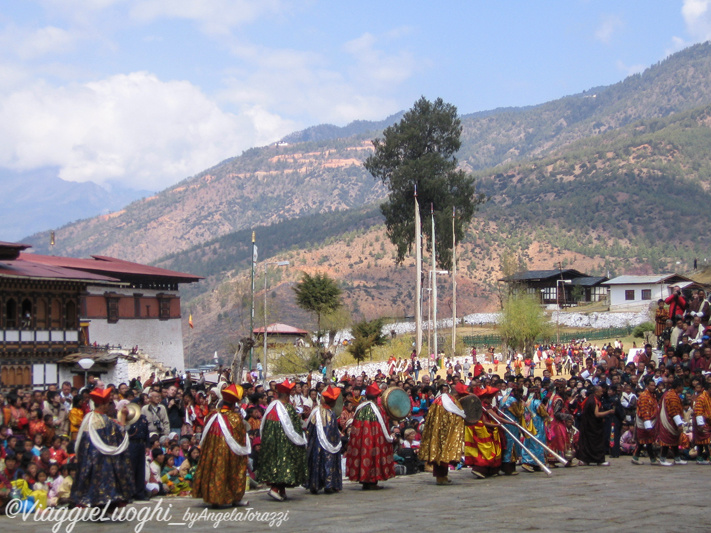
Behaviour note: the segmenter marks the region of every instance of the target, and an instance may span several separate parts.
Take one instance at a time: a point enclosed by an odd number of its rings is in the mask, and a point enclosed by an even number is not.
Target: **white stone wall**
[[[104,319],[92,319],[89,328],[90,342],[101,344],[108,344],[130,349],[134,346],[138,346],[140,350],[151,355],[151,358],[171,369],[175,368],[182,372],[184,368],[184,356],[181,323],[179,318],[166,320],[150,319],[126,319],[122,318],[116,323],[109,323]]]
[[[150,357],[142,353],[137,355],[133,355],[135,362],[127,358],[119,357],[115,365],[109,367],[108,372],[101,372],[99,378],[106,385],[113,384],[117,386],[124,381],[127,385],[132,378],[140,377],[144,383],[154,371],[159,378],[163,378],[167,369],[162,364],[158,364]],[[58,383],[60,384],[65,381],[73,382],[73,376],[79,373],[83,375],[77,364],[69,365],[60,364],[58,367]],[[129,353],[129,350],[122,350],[125,356]],[[93,375],[97,372],[91,372]]]

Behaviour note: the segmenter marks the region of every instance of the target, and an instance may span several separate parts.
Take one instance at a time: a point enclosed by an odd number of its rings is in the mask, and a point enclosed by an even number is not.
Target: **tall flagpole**
[[[431,327],[433,328],[434,334],[433,344],[435,357],[437,357],[439,353],[438,347],[437,330],[437,293],[436,258],[436,252],[435,245],[436,241],[435,234],[435,223],[434,218],[433,203],[431,203],[431,213],[432,235],[432,271],[431,276],[433,277],[432,286],[433,310],[433,317]],[[442,360],[439,368],[444,368]]]
[[[456,209],[453,205],[452,215],[453,249],[452,256],[452,285],[453,289],[452,320],[452,357],[455,357],[456,341],[456,328],[457,318],[456,295],[456,275],[457,271],[456,248],[455,217]]]
[[[255,268],[257,260],[256,233],[253,230],[252,235],[252,246],[251,269],[251,302],[250,325],[250,340],[253,336],[254,326],[254,303],[255,281]],[[253,345],[250,349],[249,366],[248,372],[252,372]]]
[[[422,259],[421,236],[421,226],[419,206],[417,195],[417,188],[415,184],[414,201],[415,199],[415,232],[416,254],[416,307],[415,311],[416,333],[416,353],[419,358],[422,345],[422,313],[421,304],[422,300],[421,296],[422,288]]]

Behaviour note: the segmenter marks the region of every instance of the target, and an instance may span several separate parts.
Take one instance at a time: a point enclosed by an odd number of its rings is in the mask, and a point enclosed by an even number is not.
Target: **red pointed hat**
[[[232,384],[228,386],[223,388],[221,392],[222,398],[224,403],[233,404],[237,403],[242,400],[243,393],[243,389],[240,385]]]
[[[289,380],[285,378],[283,382],[276,385],[276,390],[281,393],[290,394],[291,391],[295,385],[295,383],[290,383]]]
[[[470,394],[468,387],[461,382],[458,382],[455,386],[454,388],[457,394],[462,395],[466,395]]]
[[[341,393],[341,389],[337,387],[334,387],[329,385],[328,387],[322,394],[323,397],[329,400],[335,400],[339,397]]]
[[[382,391],[381,390],[377,383],[373,383],[367,387],[366,390],[366,394],[369,395],[376,396],[380,395]]]
[[[498,388],[489,386],[475,390],[474,394],[481,398],[488,397],[492,397],[496,395],[500,392]]]
[[[101,405],[109,403],[111,399],[111,394],[112,388],[100,389],[96,388],[91,391],[89,395],[91,400],[93,400],[95,405]]]

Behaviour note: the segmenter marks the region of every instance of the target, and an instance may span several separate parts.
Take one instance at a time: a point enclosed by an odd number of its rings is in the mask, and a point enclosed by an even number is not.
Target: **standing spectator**
[[[625,412],[625,420],[629,425],[634,423],[637,404],[637,397],[630,383],[626,383],[624,386],[624,391],[621,397],[620,402]]]
[[[63,403],[59,391],[49,391],[47,394],[47,399],[44,403],[43,408],[43,414],[52,416],[52,424],[56,434],[65,435],[69,433],[69,425],[68,414]]]
[[[580,429],[579,446],[576,456],[579,460],[581,466],[593,465],[602,466],[609,466],[609,462],[605,462],[605,436],[604,431],[605,427],[604,418],[614,412],[614,409],[603,410],[601,400],[603,393],[603,388],[599,386],[595,386],[582,404],[582,411],[580,421]]]
[[[168,387],[166,396],[162,402],[166,409],[170,426],[170,432],[176,433],[178,437],[181,435],[183,424],[183,412],[177,394],[177,388],[174,384]]]
[[[194,425],[198,417],[198,410],[193,397],[189,391],[183,394],[183,407],[184,413],[183,424],[181,434],[184,435],[192,435],[195,431]]]
[[[65,410],[68,414],[72,407],[72,402],[74,394],[72,393],[72,389],[71,384],[67,381],[62,383],[60,394],[60,400],[64,405]]]
[[[665,303],[669,305],[669,316],[676,321],[679,317],[683,318],[687,307],[687,302],[678,286],[671,287],[671,295],[665,299]]]
[[[469,364],[469,359],[465,357],[462,365],[463,375],[464,376],[466,377],[469,373],[471,366],[470,362]]]
[[[622,423],[626,415],[626,413],[622,405],[617,385],[612,384],[610,387],[605,401],[603,401],[603,407],[612,410],[612,413],[606,417],[606,431],[605,436],[606,440],[609,444],[610,452],[610,457],[617,458],[620,456],[620,442],[622,430]]]
[[[155,433],[160,436],[167,436],[170,432],[170,424],[165,405],[161,404],[161,394],[153,390],[149,395],[149,404],[142,408],[142,412],[146,417],[148,424],[150,433]]]
[[[663,299],[659,299],[657,303],[659,305],[655,311],[655,336],[660,337],[663,331],[666,326],[666,323],[669,318],[669,313],[667,310]]]

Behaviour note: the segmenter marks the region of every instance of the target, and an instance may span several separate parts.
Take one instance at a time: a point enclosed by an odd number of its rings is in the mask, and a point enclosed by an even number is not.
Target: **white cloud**
[[[206,34],[227,34],[230,29],[251,22],[267,14],[274,15],[285,9],[280,0],[135,0],[130,11],[133,18],[142,22],[148,22],[163,18],[178,18],[197,22]]]
[[[606,15],[595,32],[595,38],[604,44],[609,44],[612,40],[613,37],[616,32],[624,27],[624,23],[618,16],[612,15]]]
[[[297,53],[289,54],[279,51],[273,54],[266,51],[261,55],[263,64],[248,72],[240,71],[233,73],[225,82],[226,87],[219,95],[220,100],[233,105],[240,109],[250,109],[254,106],[271,111],[274,115],[291,118],[291,120],[282,119],[284,134],[289,133],[286,124],[298,127],[303,127],[325,122],[337,124],[344,124],[356,119],[377,119],[399,108],[395,101],[378,93],[374,87],[365,87],[361,80],[356,80],[320,64],[322,58],[314,59],[312,63],[303,55]]]
[[[287,134],[289,125],[300,127],[326,122],[341,125],[357,119],[378,119],[400,109],[402,105],[394,96],[402,84],[413,75],[418,67],[412,55],[405,51],[385,52],[379,45],[379,38],[368,33],[341,45],[346,55],[346,64],[332,65],[327,57],[321,53],[284,49],[272,49],[240,43],[233,44],[231,52],[243,61],[243,68],[230,71],[225,90],[220,93],[221,101],[228,102],[243,110],[253,107],[270,110],[275,116],[292,117],[279,123]],[[385,37],[394,39],[406,32],[402,31]],[[275,123],[274,131],[280,129]]]
[[[267,134],[270,127],[269,115],[256,113],[239,117],[222,111],[196,87],[187,82],[162,82],[149,73],[135,72],[81,85],[56,88],[41,83],[7,95],[0,100],[0,122],[15,125],[0,131],[0,166],[21,170],[45,166],[60,166],[60,177],[69,181],[106,183],[117,180],[130,187],[156,190],[161,189],[202,170],[253,145],[254,136]],[[254,124],[256,120],[264,121],[258,126]]]
[[[80,38],[78,34],[55,26],[47,26],[39,28],[23,28],[11,24],[3,27],[0,33],[0,43],[3,55],[16,57],[23,61],[41,58],[45,56],[64,53],[72,50]]]
[[[711,0],[685,0],[682,8],[682,12],[688,31],[694,42],[705,41],[711,39]]]
[[[89,181],[110,185],[118,181],[128,187],[159,190],[253,146],[270,143],[295,130],[324,122],[344,124],[356,119],[379,119],[404,107],[396,98],[398,89],[421,66],[410,53],[401,50],[397,41],[413,31],[409,28],[396,28],[381,35],[365,34],[336,48],[334,52],[271,48],[239,40],[231,31],[265,16],[283,16],[282,0],[38,0],[54,17],[50,26],[21,27],[10,24],[0,29],[0,122],[14,126],[0,130],[0,166],[23,171],[46,166],[59,167],[61,178],[81,182]],[[98,74],[104,65],[76,62],[70,53],[86,46],[101,46],[101,56],[119,62],[123,42],[120,38],[125,29],[171,18],[194,21],[205,33],[220,34],[218,39],[235,57],[234,65],[225,75],[220,89],[208,95],[194,81],[165,81],[150,72],[122,70]],[[145,40],[162,34],[149,32]]]
[[[378,40],[372,35],[368,33],[345,44],[344,49],[355,58],[356,64],[351,70],[354,79],[359,79],[365,83],[374,83],[384,86],[401,83],[410,77],[416,69],[416,63],[414,57],[406,51],[388,54],[376,47]]]
[[[76,35],[61,28],[49,26],[37,30],[27,35],[25,39],[18,44],[18,52],[20,57],[24,59],[29,59],[50,54],[63,53],[73,49],[77,39]]]

